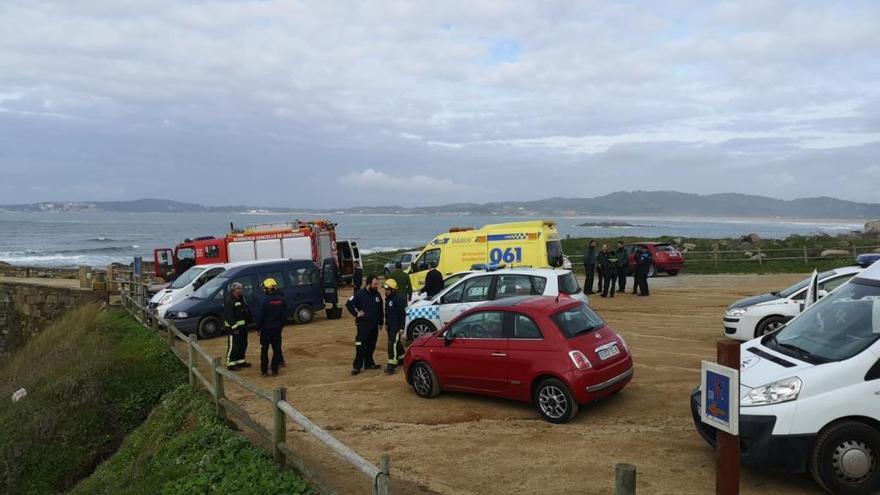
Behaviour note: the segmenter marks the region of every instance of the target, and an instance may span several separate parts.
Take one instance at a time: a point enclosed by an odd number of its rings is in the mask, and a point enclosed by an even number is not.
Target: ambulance
[[[412,263],[408,271],[413,287],[417,291],[424,287],[426,273],[432,268],[436,268],[446,277],[458,272],[469,270],[475,265],[504,265],[509,267],[558,268],[563,266],[564,258],[560,237],[554,221],[546,220],[528,221],[486,225],[479,229],[469,227],[461,228],[456,227],[434,238],[422,251]]]

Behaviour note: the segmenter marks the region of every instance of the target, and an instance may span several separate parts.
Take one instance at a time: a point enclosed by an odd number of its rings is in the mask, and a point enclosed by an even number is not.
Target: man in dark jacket
[[[364,369],[377,369],[382,368],[373,360],[373,354],[378,336],[379,327],[384,324],[384,313],[382,299],[378,292],[379,280],[373,275],[367,275],[365,287],[353,295],[346,303],[346,308],[355,317],[357,330],[355,343],[356,353],[352,368],[351,375],[357,375]]]
[[[617,246],[616,254],[618,257],[617,274],[619,286],[618,292],[625,293],[627,274],[629,270],[629,260],[627,252],[622,241],[618,241]]]
[[[248,328],[253,322],[252,315],[244,297],[244,289],[241,283],[235,282],[230,285],[230,291],[224,302],[224,324],[229,334],[226,361],[227,368],[233,371],[250,365],[245,358],[248,341]]]
[[[396,268],[390,275],[390,279],[395,281],[396,285],[395,292],[401,295],[407,303],[410,301],[413,292],[410,278],[408,274],[400,268]]]
[[[636,283],[638,290],[640,296],[649,296],[648,279],[648,275],[652,261],[651,253],[646,247],[642,246],[636,254],[636,265],[635,269],[637,279]]]
[[[603,244],[603,248],[599,254],[600,264],[602,268],[603,278],[603,290],[600,297],[614,297],[616,288],[617,268],[619,264],[619,258],[616,251],[609,250],[607,245]]]
[[[385,322],[388,340],[388,359],[385,373],[390,375],[394,373],[398,365],[402,362],[405,352],[402,342],[406,315],[406,308],[407,302],[403,295],[398,292],[398,287],[397,282],[393,279],[389,279],[384,283],[385,293]]]
[[[584,253],[584,265],[586,277],[585,284],[585,288],[586,294],[593,294],[594,279],[598,260],[598,253],[596,247],[597,244],[595,240],[590,240],[587,248]]]
[[[424,290],[427,296],[427,299],[431,299],[444,289],[443,281],[443,277],[440,271],[436,267],[432,267],[426,274]]]
[[[277,290],[277,283],[273,278],[268,278],[263,281],[263,288],[266,296],[263,300],[261,306],[261,313],[257,323],[257,328],[260,334],[261,352],[261,376],[267,376],[270,365],[268,353],[270,345],[272,349],[271,370],[273,376],[277,376],[281,357],[281,333],[287,318],[287,308],[285,300]]]

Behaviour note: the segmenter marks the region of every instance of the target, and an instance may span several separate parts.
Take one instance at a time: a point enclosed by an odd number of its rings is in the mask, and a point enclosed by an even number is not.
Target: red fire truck
[[[292,222],[254,225],[242,230],[233,230],[224,237],[209,236],[186,240],[173,248],[160,248],[154,250],[155,276],[168,280],[185,271],[193,265],[280,258],[299,259],[310,259],[320,265],[325,258],[337,258],[335,224],[327,220],[305,221],[296,220]]]

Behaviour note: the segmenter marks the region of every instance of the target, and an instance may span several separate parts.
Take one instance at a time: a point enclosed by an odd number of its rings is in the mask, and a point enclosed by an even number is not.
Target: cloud
[[[354,188],[390,190],[397,190],[403,192],[417,192],[427,194],[435,194],[439,192],[461,192],[474,190],[471,186],[458,184],[449,179],[440,179],[424,175],[418,175],[406,177],[391,176],[383,172],[369,168],[361,172],[350,173],[339,180],[340,184]]]

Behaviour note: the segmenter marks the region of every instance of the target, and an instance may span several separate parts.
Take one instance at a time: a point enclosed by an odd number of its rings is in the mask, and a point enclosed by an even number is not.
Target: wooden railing
[[[189,385],[195,388],[202,385],[214,399],[217,417],[222,420],[233,419],[246,426],[269,445],[274,459],[280,465],[290,464],[321,493],[334,493],[313,469],[308,466],[287,444],[287,419],[292,420],[338,456],[371,480],[373,495],[386,495],[391,493],[389,455],[382,455],[378,467],[331,435],[294,407],[287,399],[287,389],[282,386],[271,391],[265,390],[226,369],[219,357],[214,356],[199,344],[195,335],[185,335],[172,324],[164,330],[166,341],[171,351],[188,370]],[[159,335],[164,332],[148,307],[147,301],[149,284],[129,279],[117,279],[120,289],[122,307],[144,326]],[[225,391],[225,382],[231,382],[253,395],[270,403],[273,411],[273,423],[270,428],[262,425],[240,406],[228,398]],[[210,370],[208,377],[199,369],[199,360],[206,362]],[[185,342],[185,352],[178,349],[178,341]]]

